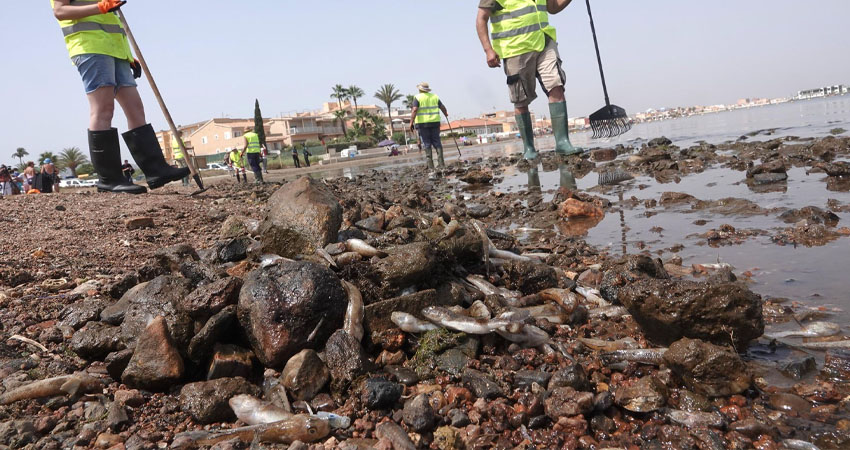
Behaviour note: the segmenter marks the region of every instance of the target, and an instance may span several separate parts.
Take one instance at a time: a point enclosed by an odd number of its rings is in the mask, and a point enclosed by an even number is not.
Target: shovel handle
[[[610,102],[601,58],[597,37],[591,9],[590,0],[586,0],[587,9],[590,20],[590,24],[592,32],[596,54],[602,83],[606,106],[610,106]]]

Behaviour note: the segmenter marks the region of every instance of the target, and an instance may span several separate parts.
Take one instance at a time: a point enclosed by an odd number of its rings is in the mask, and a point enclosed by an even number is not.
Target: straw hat
[[[417,85],[417,89],[422,92],[426,92],[426,93],[431,91],[431,89],[428,83],[426,82],[422,82]]]

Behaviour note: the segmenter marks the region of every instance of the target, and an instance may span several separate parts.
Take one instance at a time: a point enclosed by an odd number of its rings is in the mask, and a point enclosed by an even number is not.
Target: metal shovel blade
[[[618,136],[628,132],[631,128],[631,121],[623,108],[615,105],[607,105],[590,116],[590,124],[593,131],[592,139],[610,138]]]

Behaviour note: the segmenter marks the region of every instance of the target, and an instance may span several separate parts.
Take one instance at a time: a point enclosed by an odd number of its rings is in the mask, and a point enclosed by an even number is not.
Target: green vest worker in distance
[[[97,186],[99,191],[104,191],[138,194],[146,192],[145,187],[132,184],[122,175],[118,130],[112,127],[114,104],[117,99],[125,114],[130,130],[122,135],[138,167],[144,172],[148,186],[153,189],[188,176],[190,170],[174,168],[166,162],[153,128],[146,122],[143,104],[137,89],[135,79],[141,76],[141,66],[132,56],[124,28],[115,12],[127,2],[116,0],[89,1],[51,0],[54,16],[59,22],[71,60],[80,73],[90,106],[88,133],[91,161],[99,177]]]
[[[434,163],[432,157],[432,147],[436,149],[438,158],[437,163],[437,167],[441,169],[445,167],[443,151],[440,135],[440,121],[441,123],[440,110],[444,113],[448,119],[447,111],[437,95],[431,93],[431,89],[428,83],[423,82],[416,86],[419,92],[415,97],[412,107],[410,126],[410,130],[418,129],[421,147],[425,150],[427,169],[434,169]]]
[[[246,127],[244,134],[245,144],[241,154],[246,157],[249,164],[255,176],[255,184],[261,184],[264,182],[262,172],[260,165],[262,146],[260,142],[259,135],[255,132],[253,127]]]
[[[240,181],[240,170],[243,177],[241,181],[244,183],[247,183],[247,175],[245,171],[244,163],[244,159],[239,149],[235,148],[228,154],[227,162],[230,167],[234,169],[238,184]]]
[[[570,142],[568,133],[567,112],[564,90],[566,78],[558,51],[556,30],[549,22],[549,14],[558,14],[570,4],[572,0],[480,0],[476,26],[478,35],[486,55],[487,64],[493,68],[499,67],[503,61],[511,100],[515,107],[516,120],[524,145],[524,158],[530,160],[539,156],[534,146],[533,125],[528,107],[536,97],[535,80],[539,78],[543,91],[548,95],[551,120],[556,142],[555,152],[564,156],[580,153]]]
[[[172,137],[171,142],[173,159],[174,159],[177,166],[183,168],[188,167],[186,162],[184,153],[180,146],[179,142],[182,141],[184,145],[183,144],[184,149],[186,147],[185,143],[182,139],[182,137]],[[189,180],[188,176],[182,179],[182,186],[189,186]]]

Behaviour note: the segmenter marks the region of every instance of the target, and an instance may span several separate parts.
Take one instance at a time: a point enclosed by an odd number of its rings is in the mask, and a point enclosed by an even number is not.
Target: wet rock
[[[112,352],[118,351],[124,348],[121,341],[120,328],[100,322],[88,322],[85,327],[74,333],[70,343],[71,349],[81,357],[88,360],[99,360]]]
[[[127,410],[123,405],[117,402],[112,402],[108,408],[106,422],[107,426],[114,431],[118,431],[125,426],[131,423]]]
[[[403,409],[403,420],[413,430],[420,433],[429,431],[433,429],[437,418],[435,413],[429,402],[429,397],[425,394],[421,394],[406,402]]]
[[[739,348],[746,348],[750,341],[762,335],[764,331],[761,297],[749,290],[744,284],[730,283],[713,284],[687,281],[639,279],[621,288],[612,289],[603,287],[603,293],[617,292],[616,299],[626,307],[650,340],[662,346],[667,345],[683,337],[701,339],[720,344],[732,344]]]
[[[488,184],[492,181],[493,177],[490,173],[479,170],[470,170],[458,179],[464,182],[473,185],[484,185]]]
[[[792,379],[799,380],[803,378],[806,374],[813,372],[817,369],[817,364],[815,358],[811,356],[788,360],[779,363],[777,367],[780,373]]]
[[[712,407],[712,405],[708,398],[704,396],[688,390],[681,390],[679,393],[679,402],[678,409],[691,412],[702,412],[709,411]]]
[[[249,238],[241,237],[243,238],[235,238],[221,243],[217,246],[218,250],[217,256],[219,261],[226,263],[229,262],[235,262],[240,261],[246,258],[248,249],[252,242]]]
[[[663,206],[668,206],[680,204],[685,204],[695,202],[697,199],[692,195],[680,192],[663,192],[659,201],[659,204]]]
[[[75,303],[64,308],[60,315],[62,319],[60,323],[62,325],[71,327],[76,330],[80,329],[84,325],[88,322],[97,320],[105,307],[109,306],[107,302],[100,299],[87,299],[80,302]]]
[[[530,388],[535,383],[541,386],[546,386],[553,374],[544,371],[528,370],[519,370],[514,375],[514,383],[516,387],[523,388]]]
[[[813,206],[808,206],[803,208],[788,210],[778,217],[786,223],[796,223],[805,220],[812,224],[824,224],[830,226],[836,226],[840,219],[837,215],[830,211]]]
[[[249,350],[234,345],[224,344],[216,344],[214,348],[213,356],[209,366],[207,380],[211,380],[221,378],[231,378],[238,377],[249,378],[252,372],[253,362],[253,353]]]
[[[337,388],[345,386],[357,377],[374,369],[373,365],[357,340],[341,329],[335,332],[328,340],[325,349],[325,353],[326,363],[330,371],[331,376]]]
[[[467,369],[463,371],[462,379],[464,384],[479,398],[492,399],[499,397],[503,397],[506,395],[501,386],[485,374],[479,371],[472,369]]]
[[[255,396],[260,396],[260,389],[242,378],[223,378],[210,381],[191,383],[186,385],[181,389],[179,397],[181,409],[192,416],[198,423],[205,424],[226,421],[234,421],[236,418],[228,403],[229,399],[236,395],[243,394]]]
[[[190,294],[182,298],[178,299],[176,306],[178,310],[188,315],[194,319],[205,319],[216,314],[229,305],[235,305],[238,300],[238,295],[243,283],[241,279],[233,277],[227,277],[199,287]]]
[[[246,333],[256,355],[266,367],[282,368],[289,358],[305,348],[320,348],[327,340],[330,333],[341,328],[348,301],[340,281],[332,271],[318,264],[307,262],[285,261],[277,264],[248,273],[240,293],[238,308],[239,321]]]
[[[153,217],[130,217],[132,218],[125,219],[124,223],[127,230],[133,230],[147,228],[152,228],[155,226]]]
[[[161,316],[156,316],[140,335],[132,358],[123,373],[121,379],[123,383],[131,387],[154,391],[166,390],[176,383],[182,378],[184,370],[184,363],[172,340],[166,320]]]
[[[672,145],[672,141],[668,138],[667,138],[663,136],[662,137],[651,139],[646,145],[649,147],[663,147]]]
[[[659,380],[652,376],[646,376],[632,384],[622,385],[617,388],[614,394],[614,400],[616,404],[630,411],[637,412],[649,412],[658,410],[666,405],[667,397],[667,389]]]
[[[824,367],[822,371],[823,376],[827,379],[843,383],[850,382],[850,350],[840,349],[834,349],[827,352],[825,359]]]
[[[840,161],[832,163],[819,163],[814,166],[822,170],[826,173],[831,177],[846,177],[850,176],[850,163],[843,161]]]
[[[390,375],[399,383],[405,386],[413,386],[419,382],[419,378],[413,370],[404,367],[396,366],[388,366],[383,369]]]
[[[590,383],[587,375],[581,364],[573,364],[565,368],[559,370],[553,374],[548,384],[548,389],[551,390],[561,387],[570,387],[578,391],[586,391],[590,390]]]
[[[436,258],[433,252],[431,243],[426,242],[420,242],[394,248],[388,251],[389,255],[376,264],[376,268],[379,273],[384,284],[394,288],[405,288],[409,286],[428,279],[433,276],[433,272],[436,267]]]
[[[773,427],[769,425],[752,418],[748,418],[729,424],[729,430],[739,433],[750,438],[755,439],[762,435],[770,435],[775,431]]]
[[[729,349],[698,340],[685,338],[672,344],[664,356],[664,360],[673,372],[678,375],[689,389],[697,393],[711,397],[724,396],[738,394],[749,388],[752,382],[752,377],[745,364],[737,354]]]
[[[585,414],[591,412],[593,408],[593,394],[586,392],[581,392],[569,387],[560,387],[551,391],[548,396],[544,401],[544,406],[545,414],[552,420],[557,422],[560,417],[570,417]]]
[[[440,231],[438,236],[428,232],[425,233],[426,237],[437,242],[436,249],[442,260],[458,263],[474,263],[481,260],[483,256],[483,246],[480,236],[470,227],[461,227],[451,238],[443,239],[444,230]]]
[[[492,209],[485,205],[468,205],[467,208],[467,215],[473,218],[478,219],[482,219],[487,217],[492,214]]]
[[[268,199],[269,212],[259,231],[265,251],[275,253],[285,257],[293,257],[299,254],[313,254],[315,250],[335,241],[342,222],[342,208],[333,194],[318,181],[308,177],[302,177],[283,186]]]
[[[612,148],[607,149],[596,149],[591,151],[590,157],[592,161],[597,162],[603,162],[612,161],[617,158],[617,150]]]
[[[192,337],[194,329],[193,322],[189,316],[178,311],[175,307],[183,297],[187,296],[191,289],[190,283],[187,279],[171,276],[160,276],[146,283],[142,283],[129,291],[121,299],[130,303],[121,326],[122,338],[127,346],[131,347],[147,325],[151,317],[161,316],[166,320],[171,337],[178,349],[184,352]]]
[[[761,173],[753,176],[753,180],[754,184],[759,185],[764,185],[768,184],[781,183],[787,181],[788,177],[787,173]]]
[[[123,373],[130,361],[134,352],[132,349],[126,349],[117,352],[109,353],[104,360],[106,366],[107,372],[113,380],[120,381]]]
[[[367,335],[371,335],[374,331],[380,333],[397,327],[390,319],[392,313],[397,311],[409,313],[421,318],[420,314],[423,308],[434,305],[440,305],[444,306],[449,303],[445,301],[440,301],[436,291],[432,289],[428,289],[411,294],[373,303],[366,306],[364,316],[364,328]]]
[[[180,264],[179,272],[182,276],[190,281],[193,287],[207,284],[215,281],[226,275],[226,272],[208,263],[195,261],[185,261]]]
[[[505,265],[505,271],[506,275],[505,282],[507,288],[514,290],[518,290],[526,295],[534,294],[546,289],[558,287],[558,280],[556,272],[554,268],[548,265],[535,263],[528,261],[512,261]]]
[[[387,409],[392,407],[401,397],[404,388],[400,384],[391,382],[381,377],[375,377],[367,380],[363,391],[362,398],[363,403],[370,409]]]
[[[203,363],[212,353],[214,345],[221,339],[228,336],[233,332],[237,322],[236,305],[230,305],[220,311],[208,320],[197,334],[192,338],[188,347],[188,355],[191,360],[197,364]]]
[[[573,198],[569,198],[560,204],[558,212],[560,217],[569,219],[574,218],[601,218],[605,216],[604,211],[599,207],[591,203],[586,202]]]
[[[303,400],[308,401],[314,397],[322,389],[329,379],[329,370],[325,364],[314,350],[305,349],[289,359],[285,366],[281,377],[281,381],[291,394],[294,400]]]
[[[461,428],[466,426],[470,424],[471,422],[469,417],[463,410],[455,408],[456,409],[451,409],[448,413],[448,418],[450,422],[451,426]]]
[[[460,376],[466,367],[470,358],[461,349],[453,348],[445,351],[437,357],[436,368],[455,376]]]
[[[788,412],[795,412],[799,414],[808,414],[812,408],[812,404],[808,401],[796,395],[788,393],[774,393],[769,396],[768,403],[771,408],[781,411]]]
[[[108,324],[117,326],[122,324],[123,320],[130,305],[128,298],[121,297],[123,298],[104,308],[100,314],[100,320]]]

